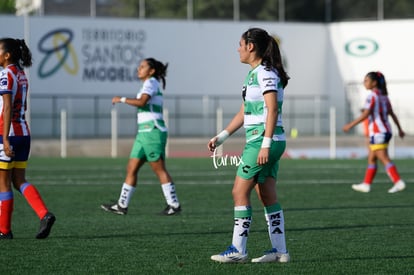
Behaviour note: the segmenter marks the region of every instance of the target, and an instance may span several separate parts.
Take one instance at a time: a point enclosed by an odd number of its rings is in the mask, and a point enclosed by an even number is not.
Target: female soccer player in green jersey
[[[232,243],[227,250],[219,254],[211,256],[211,260],[226,263],[246,262],[248,258],[246,246],[252,219],[252,211],[250,199],[251,190],[255,189],[264,207],[265,217],[267,221],[270,240],[272,248],[261,257],[252,259],[252,262],[260,263],[265,262],[288,262],[290,258],[286,247],[283,210],[277,200],[276,189],[276,181],[279,161],[285,149],[286,144],[284,130],[282,124],[282,109],[284,90],[288,82],[289,77],[283,68],[280,51],[277,42],[265,30],[258,28],[252,28],[244,32],[240,40],[238,50],[241,62],[250,65],[251,69],[244,81],[242,93],[243,102],[239,111],[223,131],[209,141],[207,147],[212,152],[240,127],[244,126],[246,135],[246,144],[243,151],[241,163],[238,168],[232,192],[234,203],[234,226]]]
[[[112,104],[122,103],[137,107],[138,111],[138,132],[132,149],[127,167],[127,174],[121,190],[120,197],[116,203],[102,204],[101,208],[106,211],[121,215],[127,214],[128,205],[137,185],[137,173],[144,163],[148,161],[152,169],[157,176],[161,184],[167,206],[161,213],[165,215],[173,215],[181,211],[180,205],[172,179],[165,166],[165,149],[167,138],[167,130],[163,117],[163,96],[162,91],[165,87],[165,79],[168,64],[164,64],[153,58],[147,58],[142,61],[139,66],[137,71],[139,79],[143,81],[143,85],[136,98],[129,98],[117,96],[113,97]],[[162,89],[161,88],[160,81],[162,81]]]

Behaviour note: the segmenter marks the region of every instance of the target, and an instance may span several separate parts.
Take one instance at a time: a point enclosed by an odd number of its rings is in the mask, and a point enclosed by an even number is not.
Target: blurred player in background
[[[388,156],[388,146],[389,142],[392,137],[392,132],[388,117],[391,116],[397,127],[399,132],[399,137],[404,138],[405,134],[401,127],[398,119],[392,108],[388,95],[387,87],[384,75],[380,72],[369,72],[364,79],[364,85],[366,89],[371,90],[371,92],[367,98],[365,103],[364,110],[360,117],[349,123],[343,127],[344,132],[348,132],[352,128],[368,118],[369,122],[368,128],[369,132],[369,143],[368,165],[363,183],[352,185],[353,190],[361,192],[370,192],[373,180],[377,171],[377,160],[380,160],[384,165],[388,175],[394,184],[388,191],[388,193],[394,193],[404,190],[406,185],[400,176],[395,165]]]
[[[152,169],[159,179],[166,202],[167,207],[160,213],[166,215],[173,215],[180,212],[181,208],[172,179],[165,166],[165,148],[167,140],[167,130],[163,117],[163,98],[162,89],[165,89],[167,68],[168,64],[164,64],[153,58],[147,58],[142,61],[139,66],[137,71],[139,79],[143,81],[143,85],[136,98],[129,98],[117,96],[113,97],[112,104],[122,103],[137,107],[138,111],[137,119],[138,123],[138,132],[132,149],[127,167],[127,172],[118,201],[114,203],[102,204],[101,208],[106,211],[121,215],[127,214],[128,205],[137,185],[137,173],[144,163],[148,161]],[[162,88],[160,82],[160,81],[162,81]]]
[[[238,50],[241,62],[250,65],[251,69],[244,81],[242,94],[243,102],[239,111],[223,131],[207,143],[208,150],[213,151],[240,127],[244,126],[246,133],[246,144],[242,156],[242,160],[237,172],[232,191],[234,203],[234,223],[232,243],[227,250],[217,255],[210,256],[212,260],[225,263],[235,263],[246,262],[248,258],[246,246],[252,219],[252,211],[250,197],[251,191],[255,189],[264,207],[265,216],[268,226],[268,232],[273,249],[265,252],[263,256],[252,259],[252,262],[260,263],[269,262],[288,262],[290,258],[286,247],[283,210],[277,200],[276,187],[276,181],[280,159],[286,147],[285,135],[281,119],[284,90],[289,78],[283,67],[278,44],[264,29],[252,28],[245,32],[240,39]]]
[[[11,187],[11,183],[25,198],[40,219],[40,228],[35,238],[42,239],[48,237],[51,229],[56,219],[54,215],[49,212],[38,191],[35,186],[27,182],[25,175],[30,148],[31,140],[29,127],[25,119],[25,115],[28,91],[28,81],[22,67],[30,67],[32,64],[32,58],[31,53],[24,40],[8,38],[0,39],[0,66],[4,68],[0,73],[0,93],[1,97],[0,102],[1,111],[0,124],[0,239],[12,239],[13,235],[11,229],[11,220],[13,208],[13,193]]]

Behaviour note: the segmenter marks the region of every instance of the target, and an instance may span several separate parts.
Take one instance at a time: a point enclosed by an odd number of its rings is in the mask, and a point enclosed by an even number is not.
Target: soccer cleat
[[[11,231],[9,233],[5,234],[0,232],[0,239],[13,239],[13,235]]]
[[[406,186],[404,182],[401,180],[400,180],[396,183],[395,183],[393,187],[388,190],[388,193],[394,193],[404,190]]]
[[[36,236],[37,239],[43,239],[48,237],[50,233],[52,227],[56,219],[54,215],[52,213],[48,212],[41,220],[40,223],[40,227],[38,232]]]
[[[356,191],[366,193],[370,192],[371,186],[370,184],[366,183],[362,183],[358,184],[354,184],[352,185],[352,189]]]
[[[274,247],[273,249],[265,252],[264,255],[258,258],[256,258],[252,259],[252,262],[255,263],[259,263],[276,262],[285,263],[290,261],[290,257],[288,252],[284,253],[279,253]]]
[[[174,215],[180,212],[181,212],[181,208],[180,206],[176,207],[170,206],[172,205],[167,205],[165,209],[160,213],[163,215],[168,215],[166,216]]]
[[[127,213],[128,208],[127,207],[125,208],[121,207],[118,203],[112,203],[108,204],[102,204],[101,207],[104,210],[108,212],[109,212],[120,215],[126,215]]]
[[[223,263],[243,263],[247,261],[248,256],[247,252],[246,254],[242,254],[232,245],[227,248],[227,250],[217,255],[213,255],[211,256],[211,260]]]

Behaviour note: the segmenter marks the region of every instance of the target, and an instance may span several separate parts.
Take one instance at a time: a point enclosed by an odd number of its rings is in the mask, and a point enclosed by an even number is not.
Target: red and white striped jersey
[[[388,118],[389,113],[392,111],[392,107],[387,95],[382,95],[380,90],[376,89],[373,89],[367,98],[365,103],[364,108],[370,110],[368,130],[370,136],[379,133],[392,133],[391,127]]]
[[[26,136],[30,135],[30,131],[27,123],[25,119],[25,113],[27,106],[28,82],[24,71],[17,66],[12,64],[5,68],[0,72],[0,135],[2,135],[3,123],[3,99],[1,95],[9,93],[12,94],[12,111],[11,124],[9,136]]]

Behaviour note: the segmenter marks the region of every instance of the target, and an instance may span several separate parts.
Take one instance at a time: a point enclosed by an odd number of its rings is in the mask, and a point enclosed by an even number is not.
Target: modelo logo
[[[68,73],[72,75],[78,74],[79,66],[77,56],[72,45],[73,36],[73,32],[69,29],[63,28],[59,28],[61,29],[56,29],[49,32],[41,38],[38,44],[38,50],[45,55],[39,65],[38,74],[40,78],[45,78],[49,77],[57,72],[61,67]],[[67,62],[70,56],[71,63]]]
[[[366,57],[370,56],[374,54],[378,51],[379,47],[378,43],[375,41],[371,39],[365,38],[358,38],[353,40],[352,40],[345,45],[345,50],[347,54],[357,57]]]

